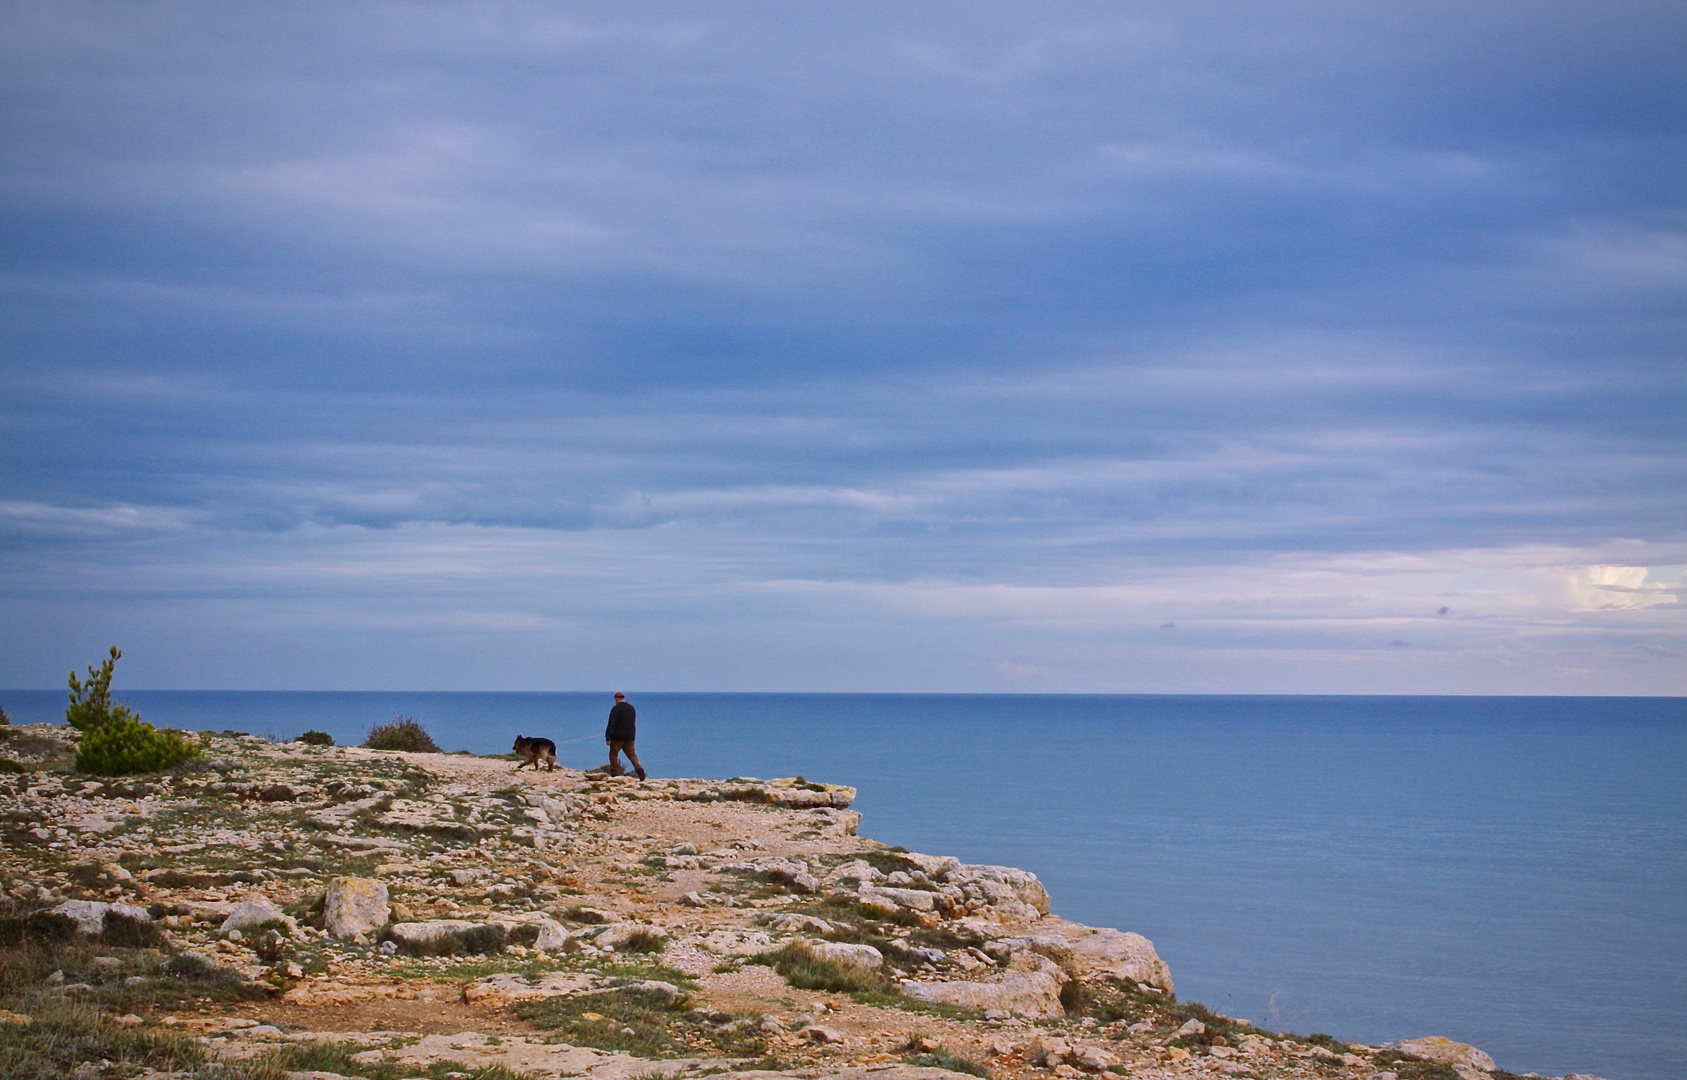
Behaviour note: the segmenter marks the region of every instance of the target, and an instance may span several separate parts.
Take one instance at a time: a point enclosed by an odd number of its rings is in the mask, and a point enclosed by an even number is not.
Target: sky
[[[1544,694],[1687,694],[1687,7],[1669,3],[300,3],[277,5],[12,0],[0,5],[0,687],[48,687],[120,644],[119,688]]]

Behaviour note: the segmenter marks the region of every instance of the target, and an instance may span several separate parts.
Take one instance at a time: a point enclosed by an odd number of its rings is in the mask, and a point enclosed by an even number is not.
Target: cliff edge
[[[40,726],[8,729],[0,744],[6,843],[0,850],[7,980],[0,1017],[0,1071],[20,1076],[47,1060],[77,1076],[498,1079],[584,1076],[604,1080],[708,1075],[913,1080],[974,1076],[1315,1077],[1379,1080],[1506,1080],[1484,1053],[1442,1039],[1384,1048],[1266,1032],[1176,998],[1170,971],[1143,936],[1061,920],[1033,873],[892,848],[858,835],[853,789],[800,779],[634,780],[568,770],[516,772],[512,760],[280,744],[233,733],[201,736],[202,756],[168,774],[101,780],[67,772],[69,730]]]

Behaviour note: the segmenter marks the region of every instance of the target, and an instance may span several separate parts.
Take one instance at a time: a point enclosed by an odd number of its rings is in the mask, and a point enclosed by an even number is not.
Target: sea
[[[652,776],[801,776],[858,787],[862,835],[915,850],[1034,870],[1050,890],[1057,915],[1147,935],[1171,968],[1178,996],[1270,1028],[1376,1043],[1436,1033],[1481,1047],[1513,1073],[1592,1074],[1611,1080],[1683,1080],[1687,1068],[1687,698],[733,694],[628,692],[639,714],[638,752]],[[599,764],[609,693],[131,691],[115,695],[160,727],[242,731],[282,740],[314,728],[351,743],[396,713],[414,717],[446,750],[505,753],[518,734],[553,738],[566,766]],[[62,721],[63,691],[0,691],[13,722]]]

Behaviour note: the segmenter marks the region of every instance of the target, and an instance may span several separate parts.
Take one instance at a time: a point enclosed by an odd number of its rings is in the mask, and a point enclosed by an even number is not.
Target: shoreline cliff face
[[[891,848],[858,835],[852,789],[798,779],[636,780],[565,770],[516,772],[510,760],[277,744],[233,733],[201,737],[203,756],[168,774],[102,780],[68,772],[70,731],[41,725],[6,729],[0,752],[18,771],[0,772],[6,839],[0,858],[5,953],[0,1063],[7,1075],[345,1077],[499,1080],[580,1076],[609,1080],[741,1073],[750,1078],[841,1076],[928,1080],[964,1073],[1002,1077],[1350,1077],[1371,1080],[1506,1080],[1482,1052],[1442,1039],[1379,1048],[1266,1032],[1175,998],[1171,973],[1143,936],[1061,920],[1034,874]]]

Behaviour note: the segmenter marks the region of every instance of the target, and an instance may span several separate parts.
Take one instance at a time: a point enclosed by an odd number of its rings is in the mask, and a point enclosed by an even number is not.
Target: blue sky
[[[125,648],[121,680],[135,687],[1266,692],[1687,693],[1687,10],[1673,4],[228,4],[19,2],[0,10],[0,686],[51,686],[114,641]]]

